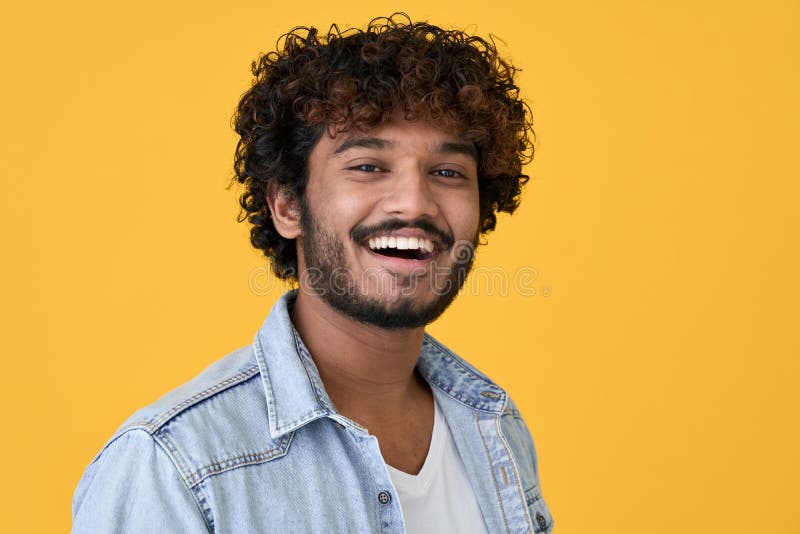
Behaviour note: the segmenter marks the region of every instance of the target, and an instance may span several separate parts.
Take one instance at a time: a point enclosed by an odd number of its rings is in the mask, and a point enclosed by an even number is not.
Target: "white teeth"
[[[375,250],[389,248],[395,248],[401,250],[422,250],[429,253],[433,251],[435,247],[434,242],[425,238],[409,237],[383,236],[368,239],[369,248]]]

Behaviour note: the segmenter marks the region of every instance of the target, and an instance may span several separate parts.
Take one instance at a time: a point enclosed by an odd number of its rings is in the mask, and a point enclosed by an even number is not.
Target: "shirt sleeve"
[[[194,494],[184,481],[171,459],[156,440],[143,429],[132,429],[113,439],[86,470],[78,485],[73,498],[73,534],[92,533],[198,533],[211,532]]]

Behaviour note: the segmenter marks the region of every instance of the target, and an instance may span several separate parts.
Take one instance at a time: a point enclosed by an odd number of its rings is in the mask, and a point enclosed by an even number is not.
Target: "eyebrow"
[[[387,140],[375,137],[359,137],[355,138],[351,138],[343,142],[333,153],[338,155],[353,148],[369,148],[382,150],[393,147],[395,144]]]
[[[447,142],[441,144],[439,148],[439,152],[450,154],[460,154],[468,156],[472,158],[477,162],[478,160],[478,153],[473,143],[457,143]]]
[[[377,137],[357,137],[348,139],[335,149],[334,154],[339,155],[353,148],[366,148],[382,150],[392,148],[396,145],[391,141]],[[438,146],[437,152],[448,154],[458,154],[465,155],[471,158],[478,162],[478,155],[475,146],[471,143],[445,142]]]

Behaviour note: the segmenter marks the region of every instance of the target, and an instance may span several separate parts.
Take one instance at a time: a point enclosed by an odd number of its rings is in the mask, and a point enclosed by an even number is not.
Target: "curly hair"
[[[528,180],[521,168],[533,158],[533,134],[530,108],[520,97],[513,78],[518,69],[499,56],[494,43],[458,30],[446,30],[424,22],[413,23],[404,13],[396,13],[389,17],[373,19],[364,30],[352,29],[342,31],[334,24],[326,35],[319,35],[316,28],[299,27],[278,39],[277,50],[261,55],[251,66],[254,79],[251,87],[241,98],[233,118],[234,129],[240,137],[235,151],[234,178],[246,187],[238,200],[241,207],[238,221],[249,220],[251,244],[271,259],[273,272],[281,279],[296,280],[297,260],[295,241],[284,238],[275,229],[267,201],[268,184],[273,180],[302,205],[310,153],[324,131],[335,133],[351,129],[366,130],[389,120],[395,110],[403,109],[408,120],[430,120],[474,143],[478,154],[479,231],[482,235],[496,228],[496,212],[513,213],[519,204],[522,187]]]

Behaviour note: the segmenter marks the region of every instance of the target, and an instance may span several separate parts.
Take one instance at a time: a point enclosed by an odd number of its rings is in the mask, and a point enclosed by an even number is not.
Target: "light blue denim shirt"
[[[325,390],[313,360],[290,321],[288,309],[297,293],[289,291],[278,300],[252,344],[225,356],[194,379],[134,414],[113,436],[83,474],[73,498],[73,532],[78,533],[313,533],[401,533],[405,531],[400,504],[375,438],[365,428],[337,413]],[[536,453],[529,431],[506,392],[426,333],[417,367],[429,384],[448,422],[489,533],[551,532],[553,522],[539,487]]]

